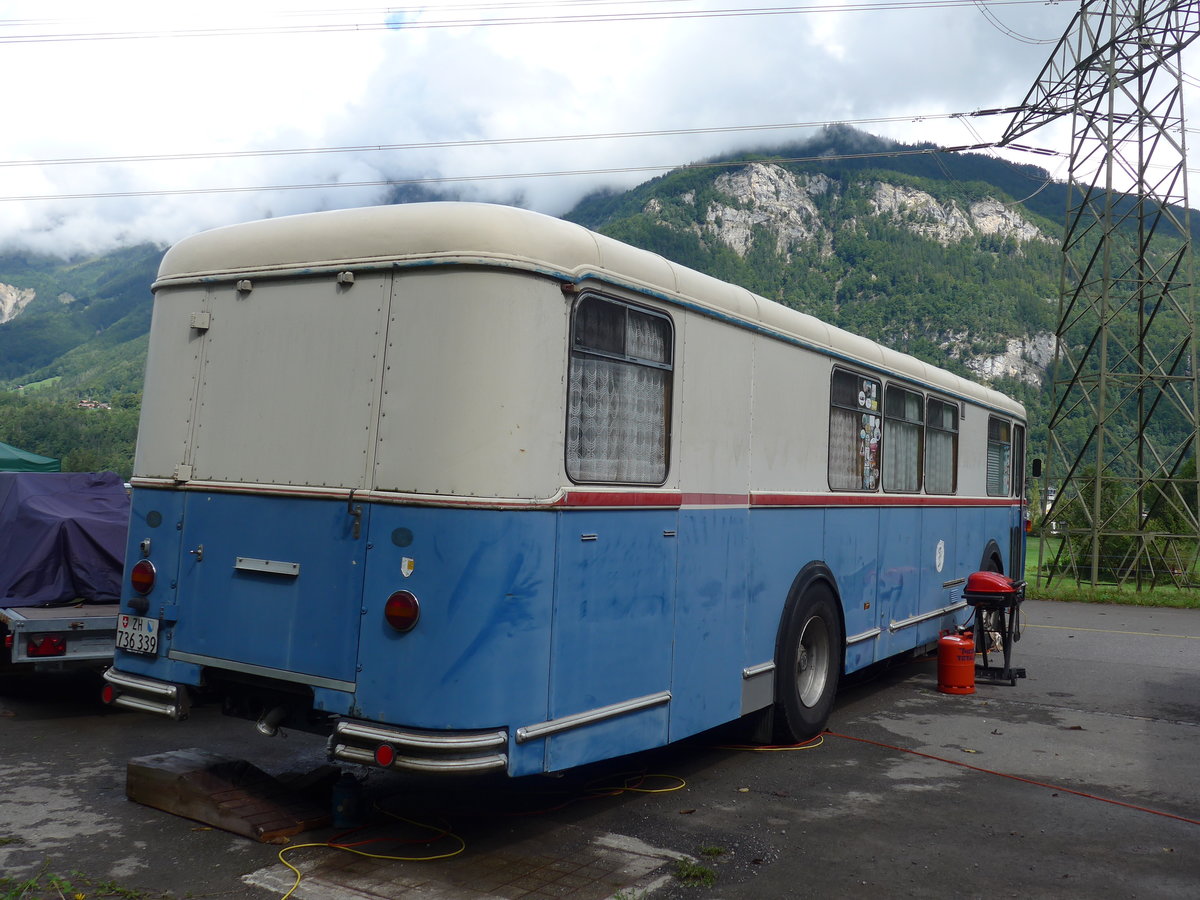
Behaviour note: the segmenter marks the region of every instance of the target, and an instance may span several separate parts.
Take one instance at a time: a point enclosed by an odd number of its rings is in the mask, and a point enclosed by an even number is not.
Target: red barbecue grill
[[[980,571],[969,576],[963,595],[964,600],[975,609],[975,645],[983,660],[975,668],[976,677],[994,680],[1005,680],[1015,687],[1017,678],[1027,677],[1025,669],[1011,667],[1012,644],[1020,638],[1019,610],[1024,598],[1026,582],[1013,580],[995,572]],[[990,665],[989,652],[1002,654],[1002,666]]]

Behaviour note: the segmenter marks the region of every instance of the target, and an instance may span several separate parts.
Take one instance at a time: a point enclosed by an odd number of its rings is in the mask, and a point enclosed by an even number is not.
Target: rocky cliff
[[[11,285],[0,283],[0,325],[15,318],[36,296],[36,292],[32,289],[15,287]]]
[[[828,254],[835,231],[814,202],[819,197],[836,204],[840,185],[824,174],[796,175],[775,164],[754,162],[733,173],[721,174],[712,183],[718,198],[710,201],[697,212],[697,223],[689,227],[702,238],[719,242],[744,257],[750,248],[756,228],[765,228],[775,236],[776,252],[789,258],[792,250],[804,245],[815,246],[821,253]],[[961,208],[957,200],[940,201],[927,192],[907,186],[875,181],[870,198],[871,212],[906,230],[946,245],[982,235],[993,235],[1023,243],[1031,241],[1052,242],[1050,238],[1013,208],[995,198],[984,198]],[[652,197],[643,210],[661,224],[672,227],[661,198]],[[679,195],[679,202],[694,206],[697,194],[693,191]],[[840,227],[856,228],[857,220],[845,221]]]
[[[821,172],[796,172],[776,163],[755,161],[717,176],[703,188],[674,193],[664,189],[644,200],[640,214],[655,227],[693,236],[710,252],[722,248],[746,260],[766,244],[792,278],[796,269],[838,268],[837,263],[827,266],[840,242],[885,228],[934,243],[948,252],[961,245],[962,258],[1007,256],[1021,258],[1031,244],[1049,250],[1055,242],[1016,205],[994,197],[937,196],[912,184],[875,178],[840,180]],[[1014,379],[1038,387],[1055,350],[1053,333],[1031,322],[1021,334],[974,333],[962,329],[947,306],[947,314],[925,313],[925,325],[907,320],[897,326],[891,339],[870,334],[905,350],[916,334],[924,334],[945,358],[957,361],[980,380]],[[883,319],[906,315],[899,288],[875,280],[887,276],[875,271],[858,271],[844,263],[835,278],[834,312],[841,308],[840,290],[850,283],[880,285],[871,293]],[[894,254],[912,252],[911,244],[896,247]],[[911,279],[921,282],[920,270]]]

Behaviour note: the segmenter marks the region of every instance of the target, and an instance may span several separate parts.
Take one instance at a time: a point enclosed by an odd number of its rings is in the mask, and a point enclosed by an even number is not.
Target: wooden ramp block
[[[316,802],[249,763],[200,749],[193,748],[130,759],[127,768],[126,797],[137,802],[266,843],[286,843],[289,836],[331,824],[329,805]]]

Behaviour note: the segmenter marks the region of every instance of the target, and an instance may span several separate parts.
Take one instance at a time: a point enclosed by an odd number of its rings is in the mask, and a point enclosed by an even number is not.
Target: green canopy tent
[[[30,452],[24,451],[0,441],[0,472],[61,472],[61,464],[59,460],[38,455]]]

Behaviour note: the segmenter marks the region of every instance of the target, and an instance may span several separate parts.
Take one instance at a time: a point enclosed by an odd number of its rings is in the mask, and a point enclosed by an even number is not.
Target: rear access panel
[[[349,506],[345,500],[197,492],[186,496],[179,580],[180,605],[169,654],[172,658],[342,690],[352,690],[356,672],[365,545],[357,517],[370,514]]]

